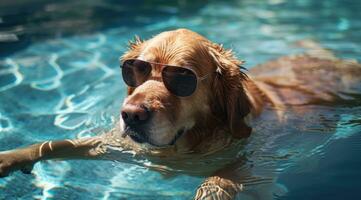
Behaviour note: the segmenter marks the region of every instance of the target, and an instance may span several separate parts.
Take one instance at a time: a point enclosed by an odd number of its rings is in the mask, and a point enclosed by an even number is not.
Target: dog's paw
[[[4,154],[0,153],[0,178],[2,178],[8,176],[11,171],[12,166],[12,162],[10,158],[9,160],[9,156],[8,154]]]
[[[213,176],[206,179],[204,183],[200,185],[200,186],[197,190],[194,200],[230,200],[234,199],[238,192],[240,192],[244,189],[242,184],[237,184],[233,182],[230,180],[222,178],[217,176]]]
[[[14,152],[0,152],[0,178],[6,177],[7,176],[12,172],[19,170],[26,174],[30,174],[33,167],[33,163],[31,162],[27,162],[25,158],[22,154],[18,153],[16,151]]]
[[[22,173],[27,174],[31,174],[32,171],[34,166],[33,164],[28,164],[26,165],[25,165],[20,169]]]

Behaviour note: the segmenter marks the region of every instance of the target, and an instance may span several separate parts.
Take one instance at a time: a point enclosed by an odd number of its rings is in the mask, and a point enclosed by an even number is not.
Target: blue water
[[[120,105],[125,95],[125,85],[121,80],[118,68],[120,55],[125,51],[127,41],[137,34],[145,39],[162,31],[182,27],[186,27],[202,34],[208,38],[234,50],[239,58],[246,60],[247,68],[280,56],[304,52],[294,44],[302,39],[313,39],[332,51],[340,58],[361,61],[361,4],[357,1],[330,0],[326,1],[300,0],[294,1],[274,0],[246,1],[210,1],[205,4],[199,1],[172,3],[159,1],[159,6],[146,1],[137,5],[129,1],[120,4],[113,1],[96,2],[90,1],[74,3],[68,2],[43,4],[39,1],[27,9],[0,2],[0,27],[7,25],[12,27],[0,29],[0,36],[6,34],[14,40],[1,43],[0,74],[0,150],[5,150],[46,140],[81,137],[96,134],[110,128],[118,118]],[[245,192],[239,195],[239,199],[360,199],[361,175],[361,100],[356,103],[326,107],[314,106],[314,112],[306,113],[302,119],[289,114],[290,125],[283,127],[272,121],[263,121],[242,151],[247,158],[253,177],[248,177]],[[35,165],[33,176],[16,173],[0,181],[0,199],[191,199],[204,177],[195,177],[180,173],[169,177],[140,166],[109,161],[45,161]],[[27,16],[28,22],[20,16]]]

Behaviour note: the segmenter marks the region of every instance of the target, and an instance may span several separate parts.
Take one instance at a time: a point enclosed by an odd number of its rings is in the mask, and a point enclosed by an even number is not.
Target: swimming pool
[[[239,57],[245,60],[248,68],[265,61],[284,55],[299,53],[304,50],[293,44],[301,39],[313,39],[335,52],[338,57],[361,61],[361,4],[354,1],[301,1],[265,0],[257,1],[248,0],[224,2],[210,1],[205,4],[201,1],[159,2],[158,6],[146,0],[143,4],[126,1],[121,4],[111,1],[102,2],[88,1],[53,3],[38,1],[29,7],[13,6],[4,14],[0,14],[0,26],[9,27],[7,39],[14,38],[13,42],[2,43],[0,65],[0,151],[45,140],[80,137],[96,134],[109,128],[119,115],[118,111],[125,94],[125,86],[120,78],[118,58],[125,49],[127,41],[136,34],[146,38],[162,31],[182,27],[186,27],[202,34],[211,39],[233,49]],[[359,199],[361,155],[361,100],[351,104],[317,108],[318,113],[306,113],[303,119],[289,117],[294,123],[293,127],[278,127],[271,121],[259,122],[259,128],[240,153],[245,155],[253,173],[247,180],[246,192],[240,194],[239,199]],[[0,199],[190,199],[203,178],[181,174],[169,177],[140,166],[108,161],[47,161],[36,164],[33,176],[16,173],[6,179],[0,179]],[[9,11],[24,13],[30,21],[25,20]],[[4,3],[1,10],[7,10]]]

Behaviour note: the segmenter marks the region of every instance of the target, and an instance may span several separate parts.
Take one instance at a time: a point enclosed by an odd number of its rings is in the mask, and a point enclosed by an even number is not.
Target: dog
[[[355,61],[346,61],[335,58],[330,52],[309,41],[304,41],[299,44],[316,52],[301,55],[287,56],[256,66],[247,72],[242,66],[244,62],[236,58],[232,52],[196,33],[186,29],[178,29],[161,33],[148,40],[141,40],[138,36],[129,45],[129,49],[121,58],[122,77],[128,87],[127,95],[121,108],[119,121],[112,130],[97,137],[58,141],[48,141],[27,147],[0,153],[0,176],[4,177],[15,170],[21,170],[25,173],[29,173],[35,163],[42,160],[59,158],[66,159],[115,159],[126,162],[136,162],[142,159],[151,160],[154,165],[148,167],[161,171],[161,167],[179,169],[190,174],[208,176],[196,192],[195,199],[233,199],[243,188],[241,175],[231,169],[236,165],[241,165],[242,161],[239,157],[228,162],[217,162],[211,166],[197,162],[205,156],[209,158],[221,151],[231,151],[232,144],[241,143],[250,136],[255,125],[254,119],[260,119],[267,111],[267,118],[276,119],[278,123],[288,123],[283,113],[286,109],[301,115],[308,110],[301,105],[323,104],[354,98],[351,94],[360,93],[361,83],[361,65]],[[242,145],[236,145],[240,149]]]

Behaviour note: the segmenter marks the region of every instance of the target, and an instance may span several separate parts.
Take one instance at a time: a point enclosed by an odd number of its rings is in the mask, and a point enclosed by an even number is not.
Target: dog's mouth
[[[138,143],[145,143],[147,141],[146,134],[139,130],[135,130],[135,129],[128,126],[126,126],[124,132],[123,137],[129,136],[132,140]]]
[[[129,135],[130,138],[134,141],[138,143],[144,143],[145,142],[144,139],[143,139],[140,137],[136,135]]]
[[[177,141],[185,132],[185,128],[183,128],[179,130],[178,129],[177,133],[173,139],[168,145],[170,146],[174,145]]]
[[[160,147],[173,146],[178,140],[186,131],[185,132],[185,128],[181,128],[180,131],[179,129],[173,139],[167,144],[162,145],[156,144],[150,140],[145,132],[138,130],[134,130],[134,129],[127,126],[124,131],[123,137],[129,136],[134,142],[142,144],[143,143],[147,143],[151,145],[156,147]]]

